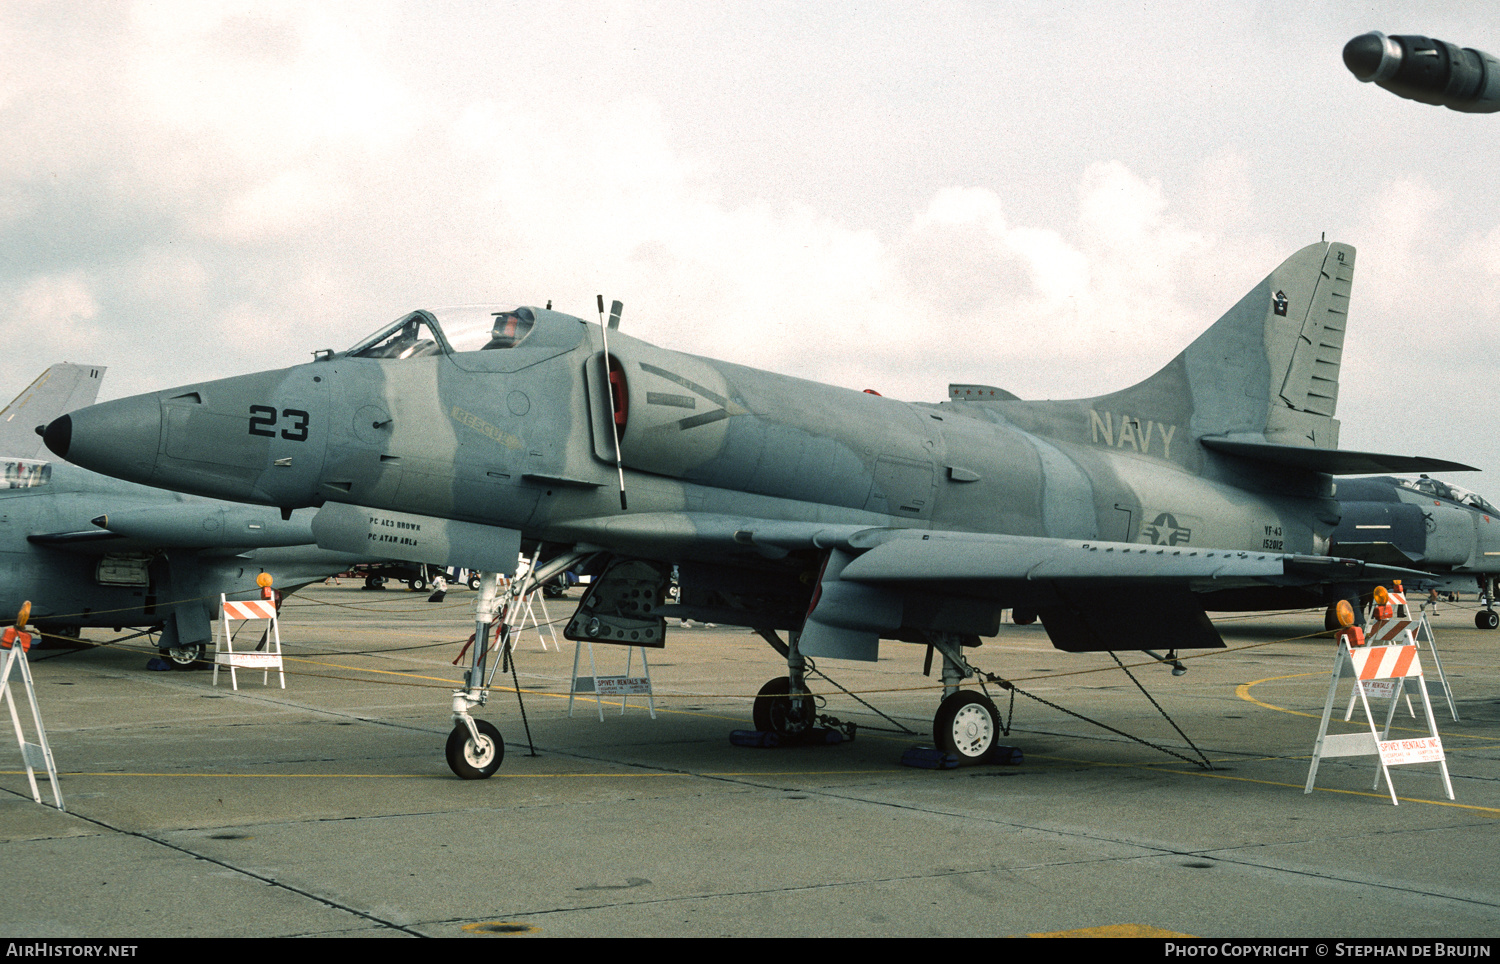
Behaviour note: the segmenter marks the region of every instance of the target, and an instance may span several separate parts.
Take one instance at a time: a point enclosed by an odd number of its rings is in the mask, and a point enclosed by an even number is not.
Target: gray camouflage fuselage
[[[909,403],[668,350],[610,331],[611,408],[600,327],[547,309],[521,309],[531,329],[513,345],[474,351],[453,350],[430,314],[416,313],[350,351],[289,369],[209,382],[94,406],[48,427],[47,444],[75,461],[137,481],[223,498],[299,507],[335,503],[480,524],[558,549],[581,547],[680,567],[685,607],[749,625],[799,628],[834,606],[834,624],[889,638],[992,631],[1004,606],[1055,609],[1138,577],[1164,594],[1242,587],[1200,556],[1235,553],[1263,585],[1284,586],[1282,559],[1325,553],[1340,515],[1329,473],[1363,471],[1362,453],[1338,452],[1334,409],[1354,255],[1348,246],[1319,244],[1292,256],[1158,374],[1131,388],[1089,400],[1025,402],[984,386],[954,386],[946,403]],[[813,589],[875,576],[837,575],[851,559],[904,533],[977,562],[936,586],[905,544],[906,568],[882,577],[884,600],[857,585],[820,597]],[[1155,557],[1102,568],[1096,560],[1044,580],[1012,565],[1027,552],[1148,553]],[[616,408],[628,511],[621,508],[610,419]],[[1104,645],[1074,638],[1067,649]],[[1366,455],[1386,468],[1401,461]]]

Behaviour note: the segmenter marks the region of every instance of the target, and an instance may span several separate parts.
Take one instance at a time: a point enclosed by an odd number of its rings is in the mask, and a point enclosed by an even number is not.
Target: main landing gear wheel
[[[428,588],[428,583],[425,577],[417,576],[412,579],[409,584],[412,591],[419,592],[425,592]]]
[[[999,713],[993,702],[981,694],[970,691],[961,691],[946,698],[941,704],[935,716],[933,734],[937,748],[958,758],[960,765],[971,765],[983,762],[988,759],[996,744]]]
[[[504,757],[504,744],[498,729],[488,721],[477,720],[476,725],[480,738],[478,744],[474,740],[467,726],[461,723],[457,724],[447,740],[446,749],[447,762],[456,775],[466,780],[485,779],[491,776],[499,769]]]
[[[773,732],[787,734],[801,734],[813,725],[816,715],[812,697],[807,695],[802,702],[802,711],[798,712],[790,696],[790,681],[788,677],[780,677],[771,680],[763,686],[753,704],[752,717],[756,729],[763,732]]]
[[[1025,609],[1012,609],[1012,616],[1013,622],[1018,625],[1030,625],[1036,622],[1038,614],[1033,611]]]
[[[163,656],[173,669],[186,671],[196,669],[204,659],[205,653],[205,645],[201,642],[191,644],[174,646],[162,652]]]
[[[1482,629],[1493,630],[1500,626],[1500,614],[1493,610],[1481,610],[1475,614],[1475,624],[1477,628]]]

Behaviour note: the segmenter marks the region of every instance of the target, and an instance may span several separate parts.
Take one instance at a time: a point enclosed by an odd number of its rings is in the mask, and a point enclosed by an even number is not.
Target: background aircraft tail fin
[[[59,363],[51,366],[13,399],[0,413],[0,457],[21,458],[36,458],[42,451],[42,439],[35,432],[36,426],[47,424],[62,415],[93,404],[97,397],[106,367]]]
[[[1339,423],[1334,417],[1355,256],[1352,246],[1321,241],[1297,252],[1280,265],[1162,370],[1134,387],[1091,401],[1096,411],[1172,413],[1189,424],[1191,438],[1226,437],[1310,448],[1336,449]]]

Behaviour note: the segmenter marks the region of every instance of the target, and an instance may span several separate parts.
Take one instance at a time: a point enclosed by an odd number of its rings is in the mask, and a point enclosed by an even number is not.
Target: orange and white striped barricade
[[[1377,788],[1383,774],[1393,803],[1399,805],[1390,776],[1390,766],[1429,762],[1438,762],[1448,800],[1455,798],[1424,677],[1417,646],[1413,644],[1366,647],[1352,650],[1342,641],[1338,649],[1316,743],[1313,751],[1305,793],[1311,793],[1321,759],[1334,757],[1374,755],[1378,757],[1379,767],[1372,789]],[[1390,728],[1401,693],[1399,682],[1415,679],[1424,706],[1427,735],[1413,739],[1389,739]],[[1344,677],[1356,680],[1354,690],[1364,708],[1368,731],[1335,735],[1327,732],[1338,685]],[[1378,734],[1368,700],[1366,683],[1383,680],[1397,681],[1398,685],[1389,698],[1384,727]]]
[[[1428,649],[1431,654],[1437,678],[1433,680],[1421,679],[1422,685],[1445,700],[1455,723],[1459,720],[1452,694],[1436,648],[1435,639],[1427,611],[1428,603],[1424,601],[1416,617],[1411,617],[1403,591],[1390,591],[1391,617],[1373,622],[1368,638],[1369,645],[1414,645]],[[1396,697],[1405,691],[1407,709],[1414,720],[1418,717],[1409,697],[1418,684],[1417,678],[1409,677],[1404,679],[1372,680],[1362,684],[1368,696],[1383,699]],[[1351,719],[1357,693],[1351,692],[1344,717],[1345,722]]]
[[[220,618],[215,631],[215,652],[213,685],[217,686],[220,666],[227,666],[233,689],[237,690],[237,668],[263,669],[263,685],[269,684],[269,670],[277,669],[281,688],[285,688],[284,666],[279,635],[279,623],[274,600],[264,599],[229,601],[221,594]],[[247,623],[263,621],[268,624],[253,650],[234,649],[234,621]]]
[[[36,769],[45,769],[50,782],[57,810],[65,810],[54,759],[44,729],[27,656],[32,635],[10,626],[0,636],[0,652],[3,656],[3,666],[0,670],[0,702],[7,705],[18,745],[21,752],[34,802],[41,804],[41,796],[36,776]],[[37,739],[35,743],[27,741],[17,707],[17,689],[24,689],[30,708]],[[13,677],[18,685],[12,688]]]
[[[1388,592],[1386,604],[1372,603],[1370,609],[1371,623],[1364,645],[1370,646],[1414,645],[1416,641],[1412,633],[1412,627],[1415,621],[1410,617],[1403,593],[1399,589]],[[1351,719],[1358,695],[1358,691],[1362,686],[1367,697],[1383,699],[1395,699],[1402,691],[1403,681],[1396,679],[1365,680],[1351,690],[1343,719],[1347,722]]]

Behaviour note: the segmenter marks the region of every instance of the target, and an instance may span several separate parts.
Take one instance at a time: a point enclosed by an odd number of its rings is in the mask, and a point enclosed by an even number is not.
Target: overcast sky
[[[1500,115],[1464,115],[1406,101],[1354,80],[1340,62],[1343,43],[1361,32],[1419,33],[1500,53],[1500,9],[1480,4],[1379,2],[511,3],[32,3],[0,3],[0,305],[7,398],[54,360],[109,365],[103,399],[305,361],[314,348],[342,349],[412,307],[481,302],[544,304],[592,318],[595,293],[625,302],[624,329],[659,345],[914,400],[942,400],[950,381],[996,384],[1027,398],[1087,397],[1127,386],[1157,370],[1285,257],[1324,234],[1359,249],[1339,405],[1343,447],[1446,457],[1487,470],[1451,479],[1500,500],[1495,364],[1500,310]]]

